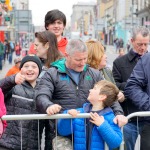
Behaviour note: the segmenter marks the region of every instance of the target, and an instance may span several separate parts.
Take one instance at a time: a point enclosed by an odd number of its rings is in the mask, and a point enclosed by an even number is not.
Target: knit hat
[[[42,66],[41,61],[37,56],[33,55],[29,56],[31,55],[29,55],[25,56],[22,60],[20,65],[20,69],[23,67],[24,63],[25,63],[29,61],[35,62],[38,66],[39,70],[39,74],[40,74],[42,70]]]

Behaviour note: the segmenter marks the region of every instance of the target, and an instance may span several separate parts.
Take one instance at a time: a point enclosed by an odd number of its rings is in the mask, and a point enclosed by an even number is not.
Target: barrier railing
[[[27,115],[4,115],[2,118],[2,120],[36,120],[51,119],[57,119],[68,118],[72,119],[73,117],[71,115],[67,114],[59,114],[48,116],[50,115],[44,114],[31,114]],[[150,116],[150,111],[146,111],[144,112],[136,112],[129,115],[126,117],[129,119],[133,117],[144,117],[148,116],[146,117]],[[78,113],[77,118],[90,118],[90,114],[88,113],[81,113],[83,114],[79,114]],[[120,147],[120,150],[124,150],[124,141],[123,141]],[[108,150],[108,148],[106,144],[105,145],[105,150]]]
[[[133,117],[146,117],[150,116],[150,111],[144,111],[142,112],[136,112],[129,115],[126,117],[129,119]]]

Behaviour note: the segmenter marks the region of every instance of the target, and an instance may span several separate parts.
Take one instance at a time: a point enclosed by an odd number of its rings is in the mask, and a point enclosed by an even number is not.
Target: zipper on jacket
[[[76,91],[78,97],[78,88],[79,90],[78,86],[76,86]]]

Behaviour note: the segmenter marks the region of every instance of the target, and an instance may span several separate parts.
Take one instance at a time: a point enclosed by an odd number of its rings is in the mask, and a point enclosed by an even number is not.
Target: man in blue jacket
[[[129,105],[130,103],[130,109],[128,109],[130,113],[141,111],[150,111],[150,68],[150,53],[146,53],[146,54],[139,58],[139,59],[135,67],[134,68],[132,73],[130,77],[127,82],[124,92],[128,102]],[[133,144],[135,144],[138,134],[138,132],[142,135],[141,136],[141,150],[149,150],[150,148],[150,141],[149,143],[150,135],[150,123],[149,118],[142,118],[138,119],[139,131],[138,131],[137,130],[137,120],[134,118],[132,118],[128,124],[124,127],[125,136],[125,140],[126,140],[131,143],[131,138],[132,137]],[[148,32],[144,34],[139,35],[139,36],[143,35],[142,36],[140,40],[135,40],[134,44],[138,47],[140,47],[142,52],[142,49],[147,50],[150,39],[150,34],[148,30],[147,28],[147,30]],[[129,150],[134,148],[134,145],[129,145],[131,146]],[[131,136],[131,132],[132,132],[132,136]]]
[[[133,28],[131,36],[131,45],[132,47],[129,52],[125,55],[121,57],[116,59],[113,63],[113,74],[116,84],[120,90],[124,91],[127,81],[131,74],[133,70],[133,69],[142,55],[144,55],[147,51],[147,45],[149,41],[149,30],[145,27],[141,26],[137,26]],[[137,137],[137,133],[133,131],[137,131],[134,129],[137,128],[136,123],[132,124],[131,119],[130,121],[124,128],[124,138],[127,149],[128,150],[133,150]],[[131,113],[136,111],[136,107],[132,104],[130,100],[129,101],[127,96],[126,99],[121,105],[124,111],[125,115],[129,115]],[[146,146],[146,144],[141,143],[141,145]],[[134,134],[130,135],[132,134],[130,133],[136,133]]]

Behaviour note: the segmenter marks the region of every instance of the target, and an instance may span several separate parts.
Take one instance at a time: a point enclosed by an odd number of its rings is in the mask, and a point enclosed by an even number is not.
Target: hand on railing
[[[60,105],[56,104],[49,106],[46,111],[47,114],[49,115],[53,115],[59,112],[60,112],[60,111],[62,107]]]
[[[70,109],[72,110],[68,110],[68,114],[69,114],[73,117],[77,117],[77,115],[81,112],[76,110],[77,109]]]
[[[119,127],[121,127],[128,123],[128,120],[126,116],[122,115],[118,115],[113,119],[115,120],[113,120],[116,125],[117,123]]]

